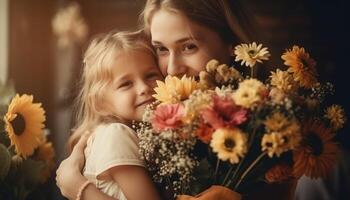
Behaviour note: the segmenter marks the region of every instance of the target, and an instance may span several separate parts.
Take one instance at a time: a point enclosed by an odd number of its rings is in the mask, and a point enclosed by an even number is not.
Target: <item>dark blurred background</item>
[[[87,26],[86,37],[80,41],[62,47],[57,43],[59,36],[53,32],[52,21],[59,10],[69,5],[73,1],[63,0],[0,0],[0,55],[0,81],[4,82],[10,80],[14,82],[17,92],[21,94],[33,94],[36,102],[42,102],[47,116],[46,126],[51,132],[49,139],[55,144],[57,165],[66,155],[65,143],[69,135],[72,113],[72,102],[75,92],[76,80],[78,80],[81,67],[81,55],[91,36],[114,29],[126,30],[137,28],[138,16],[144,5],[145,0],[79,0],[75,1],[80,7],[80,13]],[[320,79],[334,83],[337,92],[330,101],[343,105],[349,119],[350,108],[349,81],[348,70],[349,64],[348,45],[349,35],[349,16],[348,3],[344,0],[246,0],[242,0],[242,5],[246,7],[249,17],[257,23],[259,42],[270,48],[271,55],[276,58],[283,53],[286,48],[291,48],[294,44],[303,46],[317,62]],[[62,199],[56,187],[53,174],[45,189],[47,199]],[[346,127],[340,131],[338,135],[346,152],[349,152],[350,148],[349,122]],[[270,62],[276,67],[282,66],[282,62],[279,58]],[[339,199],[346,199],[345,195]],[[266,69],[259,69],[263,72]],[[349,185],[344,185],[349,189]],[[346,157],[350,155],[346,153]]]

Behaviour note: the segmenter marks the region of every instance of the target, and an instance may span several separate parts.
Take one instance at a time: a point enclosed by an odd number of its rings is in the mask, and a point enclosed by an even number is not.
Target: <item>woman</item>
[[[223,0],[148,0],[143,13],[144,30],[149,34],[158,57],[158,63],[162,73],[165,75],[173,75],[180,76],[184,75],[197,76],[199,71],[203,70],[207,62],[211,59],[215,58],[221,63],[231,64],[232,60],[231,56],[232,52],[232,48],[240,42],[248,42],[250,37],[246,32],[247,28],[243,28],[240,12],[241,7],[237,5],[237,1]],[[61,164],[57,171],[57,184],[60,188],[63,195],[71,199],[75,198],[79,192],[79,188],[86,180],[81,174],[81,170],[84,163],[84,158],[83,151],[85,142],[83,138],[75,147],[71,155],[65,160]],[[94,199],[111,199],[97,190],[91,183],[83,192],[83,199],[88,199],[94,196]],[[253,27],[249,24],[243,24],[247,27]]]

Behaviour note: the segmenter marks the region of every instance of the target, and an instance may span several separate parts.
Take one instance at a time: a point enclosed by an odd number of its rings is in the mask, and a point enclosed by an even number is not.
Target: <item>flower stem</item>
[[[238,165],[233,174],[231,178],[228,182],[229,183],[225,184],[225,187],[229,187],[232,183],[232,180],[235,179],[237,178],[235,178],[244,161],[244,157]]]
[[[236,175],[238,174],[239,170],[243,164],[246,157],[246,156],[242,158],[241,163],[240,161],[237,167],[234,172],[233,176],[232,177],[228,182],[228,183],[225,184],[225,181],[226,183],[228,177],[231,172],[228,173],[224,180],[224,183],[226,187],[228,187],[232,184],[232,180],[236,180]],[[254,138],[255,137],[257,128],[255,127],[253,130],[251,135],[249,139],[248,148],[249,149],[251,148]],[[232,171],[233,167],[232,166],[230,170]]]
[[[243,180],[253,168],[254,167],[255,167],[258,162],[266,155],[266,152],[264,152],[258,156],[253,162],[244,172],[236,184],[234,188],[234,190],[237,190],[238,186],[240,185]]]
[[[235,165],[231,166],[224,179],[222,183],[222,185],[226,185],[225,186],[227,185],[225,184],[234,167],[234,166]]]
[[[254,78],[254,67],[255,66],[251,67],[251,78]]]
[[[220,162],[220,160],[221,159],[217,158],[216,166],[214,176],[214,183],[218,182],[217,181],[217,176]]]

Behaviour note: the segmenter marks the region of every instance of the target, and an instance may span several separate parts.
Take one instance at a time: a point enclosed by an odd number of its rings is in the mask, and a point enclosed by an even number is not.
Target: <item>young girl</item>
[[[79,96],[78,122],[76,130],[68,142],[73,145],[82,136],[88,136],[87,144],[84,153],[86,159],[83,174],[88,180],[80,188],[77,195],[79,200],[84,189],[91,183],[108,196],[121,200],[142,199],[159,199],[157,192],[146,170],[138,152],[138,139],[134,131],[130,128],[131,122],[141,120],[146,105],[153,101],[152,95],[156,80],[162,79],[156,63],[155,57],[147,41],[141,32],[120,32],[118,33],[111,33],[93,40],[85,53],[82,86]],[[99,197],[90,196],[89,198],[98,199]]]

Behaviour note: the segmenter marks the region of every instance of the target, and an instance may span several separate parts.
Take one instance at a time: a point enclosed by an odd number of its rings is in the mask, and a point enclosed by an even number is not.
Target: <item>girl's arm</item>
[[[131,165],[123,165],[121,166],[114,167],[108,170],[108,172],[118,184],[121,189],[128,200],[138,200],[142,199],[153,200],[159,200],[161,199],[148,173],[144,167]]]
[[[66,160],[62,161],[56,172],[56,183],[60,190],[63,196],[67,197],[68,199],[75,200],[77,197],[80,187],[88,180],[82,175],[81,171],[84,165],[85,160],[84,155],[84,150],[88,137],[82,137],[79,141],[75,146],[70,156]],[[87,200],[113,200],[113,198],[105,194],[96,188],[94,184],[89,184],[85,189],[82,194],[82,199]]]

